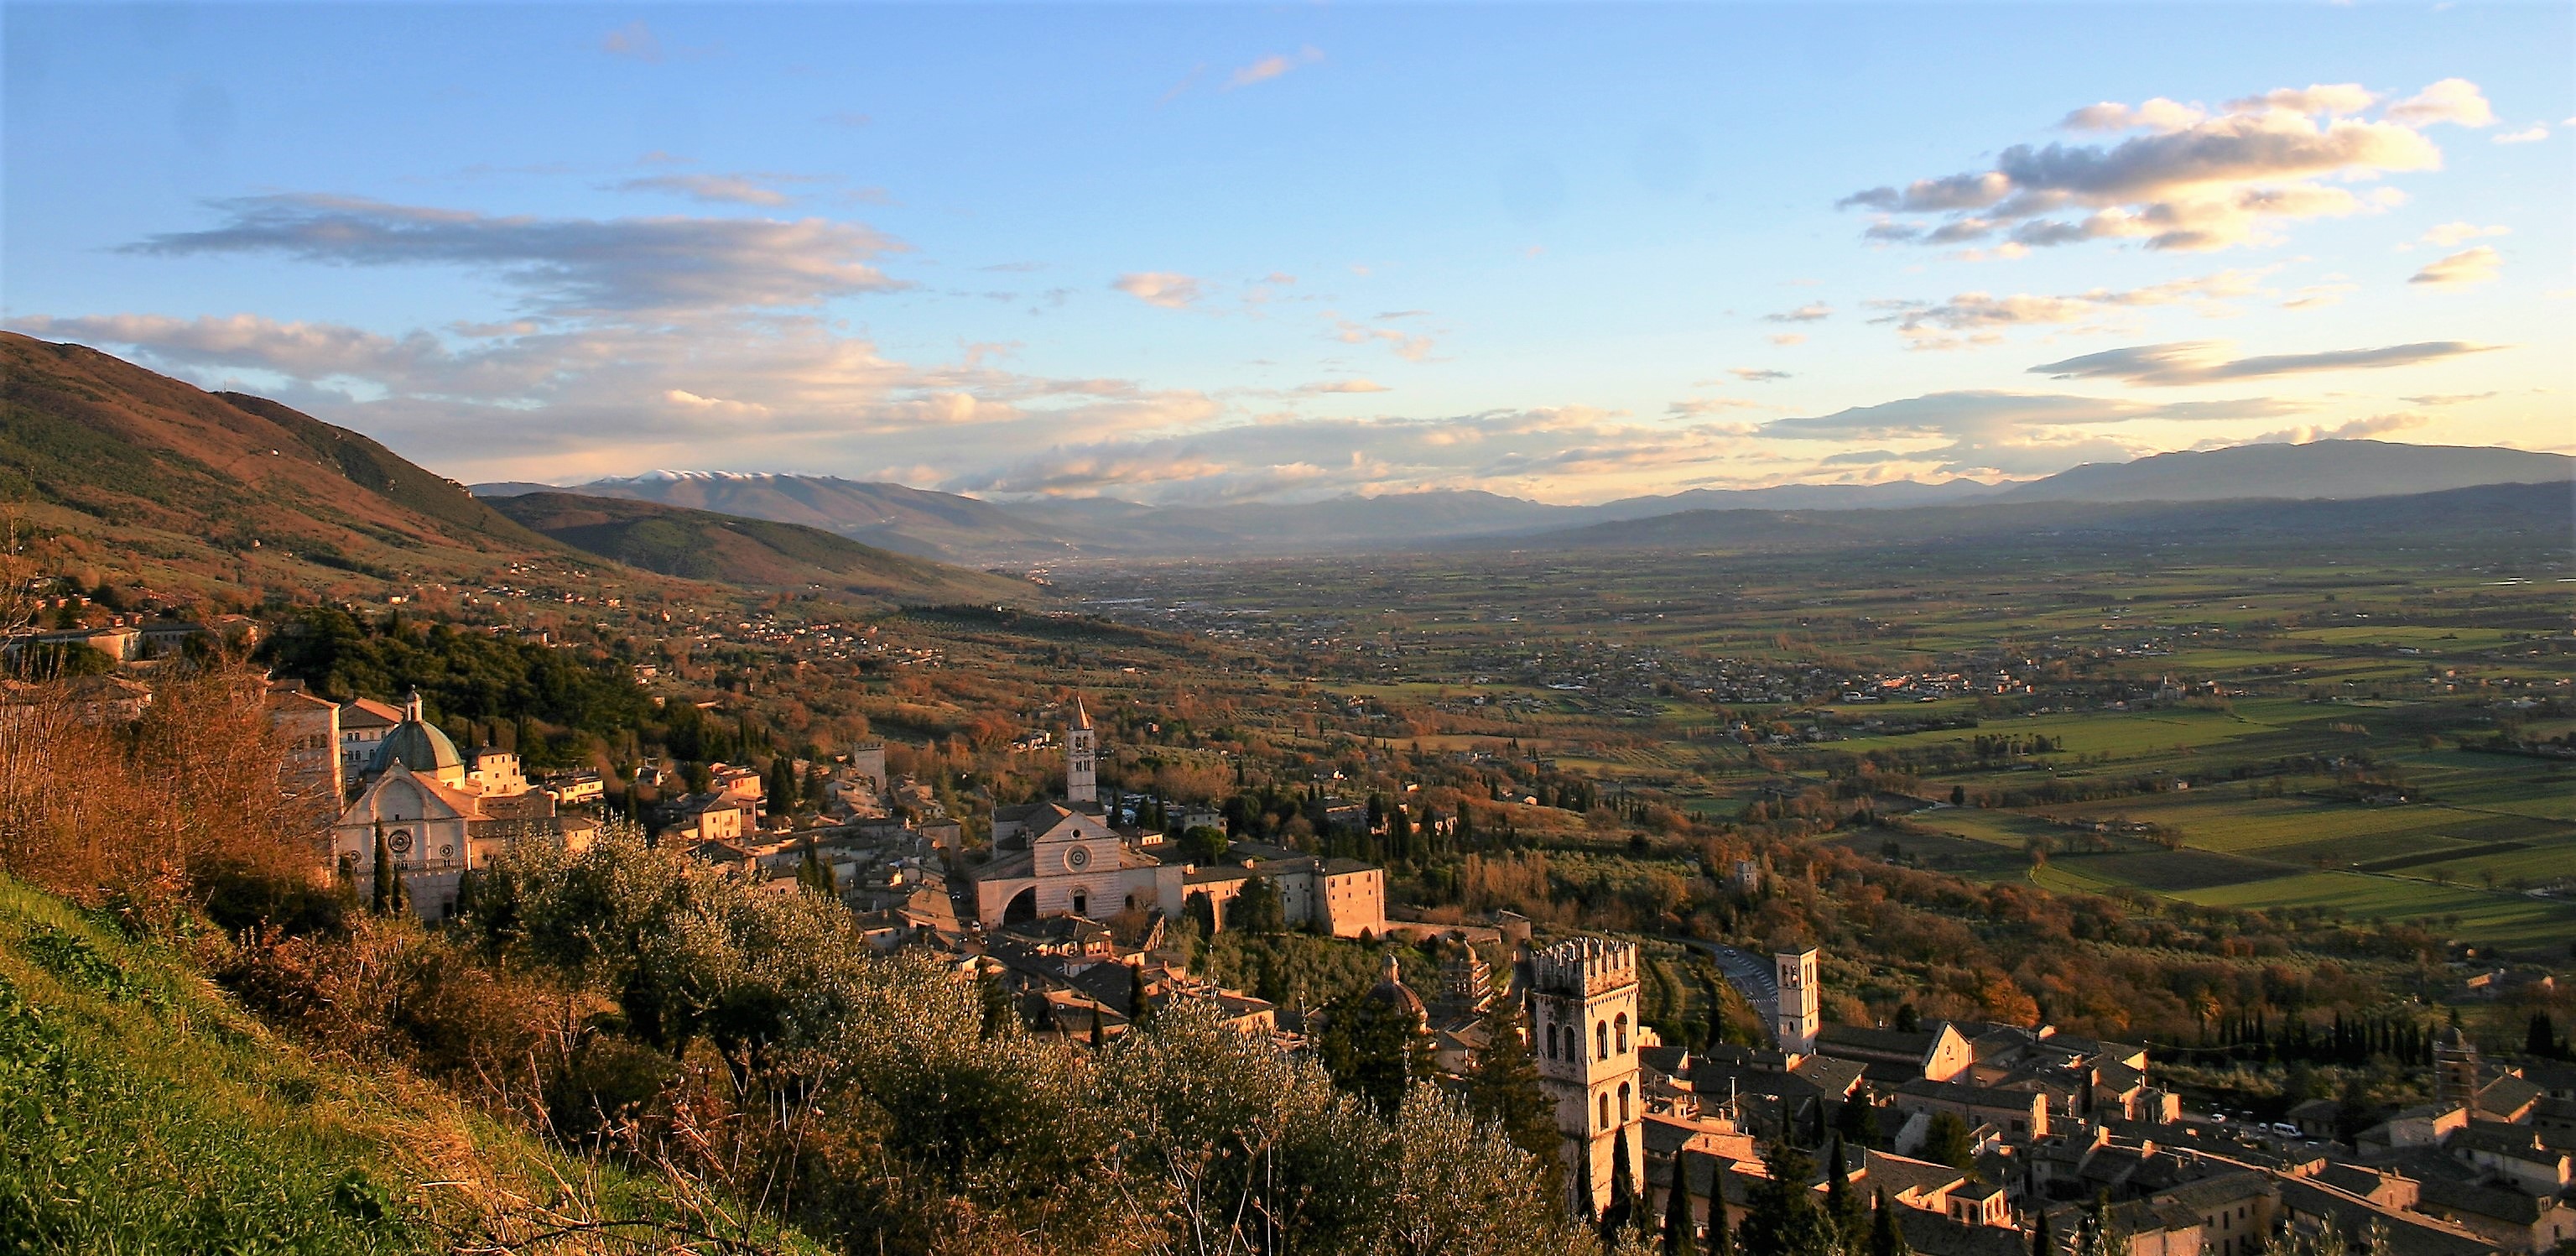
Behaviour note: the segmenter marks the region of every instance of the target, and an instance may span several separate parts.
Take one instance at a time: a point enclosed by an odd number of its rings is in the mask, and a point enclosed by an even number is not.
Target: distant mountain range
[[[562,488],[521,483],[476,485],[476,494],[493,499],[533,492],[559,492],[653,502],[811,526],[882,548],[958,562],[1039,562],[1070,556],[1158,556],[1282,554],[1402,548],[1488,537],[1540,537],[1603,525],[1707,512],[1797,512],[1802,515],[1895,511],[1909,515],[1986,504],[2175,502],[2386,497],[2508,483],[2566,483],[2576,476],[2576,457],[2505,449],[2337,440],[2158,455],[2123,464],[2088,464],[2043,479],[1990,485],[1970,480],[1779,486],[1746,490],[1701,489],[1579,507],[1554,505],[1478,491],[1440,490],[1286,503],[1155,507],[1109,498],[1066,498],[997,503],[894,484],[797,475],[661,472]]]
[[[2202,502],[2154,501],[1987,501],[1950,506],[1871,511],[1696,510],[1525,536],[1472,538],[1449,543],[1450,548],[1576,549],[1651,548],[1802,549],[1923,543],[2093,544],[2106,540],[2294,540],[2314,542],[2320,553],[2348,546],[2476,533],[2529,535],[2564,552],[2576,530],[2576,496],[2565,483],[2504,483],[2373,498],[2248,499]]]
[[[272,400],[233,392],[208,392],[90,349],[0,332],[0,502],[96,568],[131,572],[138,580],[337,597],[375,595],[414,583],[475,583],[516,562],[573,560],[590,569],[603,557],[653,572],[755,588],[826,589],[870,600],[906,604],[1040,600],[1043,592],[1025,582],[876,550],[828,533],[659,506],[561,494],[505,500],[481,498],[358,433],[317,420]]]
[[[2563,482],[2576,475],[2576,457],[2495,447],[2432,446],[2371,440],[2326,440],[2305,444],[2256,444],[2209,451],[2167,453],[2118,464],[2085,464],[2037,481],[2016,485],[1996,496],[1995,501],[2174,502],[2250,499],[2350,499],[2426,493],[2491,484]]]

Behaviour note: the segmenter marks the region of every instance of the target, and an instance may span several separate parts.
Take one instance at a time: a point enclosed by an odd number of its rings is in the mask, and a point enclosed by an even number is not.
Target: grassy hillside
[[[54,898],[0,878],[0,1148],[0,1249],[16,1252],[429,1252],[502,1249],[560,1230],[544,1250],[802,1250],[795,1235],[733,1235],[701,1245],[684,1232],[708,1228],[700,1211],[662,1185],[563,1156],[464,1108],[436,1088],[395,1070],[371,1071],[320,1059],[270,1033],[162,948],[124,940]]]
[[[210,393],[89,349],[0,332],[0,500],[16,501],[42,532],[76,538],[149,582],[256,584],[333,591],[364,583],[459,577],[488,570],[502,559],[566,552],[488,508],[458,486],[420,469],[372,441],[260,398]]]
[[[534,531],[593,555],[661,574],[773,589],[821,588],[905,603],[1025,602],[1037,591],[1027,583],[876,549],[810,526],[744,518],[650,502],[558,493],[535,493],[492,499],[491,505]]]

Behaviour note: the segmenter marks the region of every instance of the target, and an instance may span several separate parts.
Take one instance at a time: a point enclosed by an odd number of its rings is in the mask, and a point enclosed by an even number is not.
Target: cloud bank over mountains
[[[1053,292],[1175,328],[1261,320],[1309,300],[1310,322],[1278,322],[1282,357],[1305,354],[1278,383],[1177,385],[1023,369],[1010,336],[959,344],[948,361],[902,361],[865,330],[870,303],[925,288],[916,246],[858,220],[788,210],[801,201],[870,199],[801,173],[663,170],[593,186],[710,206],[698,214],[619,217],[507,214],[310,191],[206,201],[209,224],[142,235],[117,247],[127,257],[281,262],[357,271],[444,270],[489,281],[502,307],[439,324],[392,330],[263,314],[39,313],[11,320],[29,334],[117,347],[159,370],[270,394],[380,436],[416,457],[471,478],[582,478],[673,465],[843,473],[995,495],[1090,494],[1197,503],[1446,486],[1577,501],[1696,487],[1937,475],[2022,476],[2197,444],[2395,432],[2496,393],[2419,394],[2423,406],[2387,413],[2370,403],[2256,394],[2178,400],[2168,391],[2424,367],[2511,348],[2456,339],[2240,355],[2231,342],[2167,339],[2026,364],[1955,352],[1942,358],[2065,382],[2065,392],[1955,386],[1968,366],[1847,383],[1848,372],[1814,369],[1811,341],[1967,352],[2063,336],[2149,337],[2144,320],[2325,307],[2365,285],[2340,271],[2311,282],[2281,277],[2307,260],[2251,262],[2123,285],[1948,283],[1919,298],[1852,292],[1746,302],[1742,344],[1703,356],[1654,402],[1597,405],[1576,393],[1458,414],[1407,410],[1414,383],[1450,366],[1477,321],[1415,307],[1345,316],[1291,274],[1254,265],[1225,280],[1137,262]],[[2077,107],[2056,124],[2064,139],[2005,147],[1986,167],[1852,192],[1840,206],[1871,211],[1874,244],[1971,249],[1969,265],[2102,240],[2144,255],[2250,249],[2279,241],[2300,221],[2387,213],[2406,199],[2386,178],[2440,171],[2444,159],[2427,128],[2493,126],[2494,111],[2477,85],[2453,77],[2404,96],[2342,83],[2283,88],[2210,105],[2160,98]],[[2464,221],[2411,230],[2403,245],[2449,251],[2373,282],[2439,307],[2504,275],[2506,228]],[[1254,88],[1323,62],[1313,47],[1244,63],[1221,89]],[[609,52],[653,64],[666,54],[640,22],[607,36]],[[1032,271],[1043,262],[1003,262],[976,271]]]

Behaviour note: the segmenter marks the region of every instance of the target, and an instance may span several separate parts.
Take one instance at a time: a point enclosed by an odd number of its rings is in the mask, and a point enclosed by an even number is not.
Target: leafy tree
[[[816,893],[837,898],[839,891],[836,875],[829,865],[822,862],[817,848],[810,843],[805,849],[800,860],[796,879],[799,885]]]
[[[1228,906],[1226,923],[1229,927],[1258,935],[1269,935],[1283,932],[1286,928],[1284,907],[1275,883],[1268,877],[1256,876],[1249,879],[1245,887]],[[1393,1102],[1391,1098],[1388,1106],[1391,1111]]]
[[[1389,1003],[1364,994],[1339,1000],[1328,1010],[1326,1027],[1318,1045],[1319,1055],[1337,1088],[1365,1099],[1382,1116],[1392,1119],[1414,1072],[1412,1062],[1415,1027]]]
[[[1846,1099],[1836,1117],[1835,1128],[1838,1136],[1846,1143],[1866,1148],[1877,1145],[1882,1137],[1873,1095],[1865,1085]]]
[[[2551,1058],[2562,1055],[2566,1048],[2557,1037],[2553,1018],[2545,1011],[2533,1011],[2527,1027],[2525,1053],[2536,1057]]]
[[[1502,998],[1486,1014],[1483,1025],[1488,1045],[1475,1056],[1465,1079],[1465,1097],[1477,1120],[1497,1126],[1508,1142],[1533,1158],[1546,1181],[1549,1199],[1563,1197],[1562,1137],[1555,1125],[1554,1106],[1542,1088],[1536,1064],[1523,1035],[1524,1018],[1517,998]]]
[[[1971,1169],[1974,1165],[1971,1131],[1964,1119],[1954,1113],[1942,1112],[1933,1115],[1930,1121],[1923,1150],[1925,1159],[1961,1170]]]
[[[1816,1203],[1808,1181],[1815,1169],[1808,1156],[1784,1139],[1770,1144],[1765,1153],[1766,1178],[1753,1190],[1741,1242],[1745,1256],[1832,1256],[1838,1249],[1838,1238],[1833,1222]]]
[[[1912,1003],[1908,1002],[1900,1005],[1893,1019],[1893,1026],[1898,1032],[1911,1033],[1920,1032],[1920,1013]]]
[[[1181,853],[1188,862],[1202,866],[1215,864],[1222,859],[1230,844],[1224,829],[1203,825],[1189,829],[1179,837],[1178,845]]]

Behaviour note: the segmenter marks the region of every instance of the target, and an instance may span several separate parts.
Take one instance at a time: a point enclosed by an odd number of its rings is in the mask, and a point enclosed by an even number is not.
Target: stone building
[[[379,848],[420,918],[434,922],[454,914],[459,883],[466,871],[486,866],[513,842],[535,838],[561,841],[578,850],[596,834],[597,821],[581,815],[559,815],[552,796],[529,787],[515,755],[489,747],[476,753],[470,764],[443,732],[423,719],[417,692],[405,702],[399,722],[375,742],[362,787],[332,826],[329,871],[365,895],[372,895]]]
[[[1609,1203],[1617,1146],[1626,1144],[1629,1170],[1642,1185],[1646,1169],[1643,1127],[1645,1100],[1639,1062],[1641,1042],[1639,953],[1636,944],[1588,937],[1563,941],[1531,954],[1526,960],[1525,1017],[1534,1039],[1541,1086],[1554,1102],[1575,1209],[1594,1216]]]

